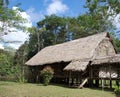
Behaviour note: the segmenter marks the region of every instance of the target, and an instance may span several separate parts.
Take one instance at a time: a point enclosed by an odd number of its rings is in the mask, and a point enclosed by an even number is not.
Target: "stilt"
[[[116,80],[116,84],[119,88],[119,82],[120,81]]]
[[[71,80],[71,71],[69,71],[69,86],[70,88]]]
[[[101,79],[102,89],[103,92],[104,90],[104,79]]]
[[[111,73],[111,66],[109,64],[110,72],[110,89],[112,89],[112,84]]]
[[[74,78],[71,78],[71,82],[70,80],[71,83],[69,84],[73,85],[74,83]]]
[[[89,70],[89,87],[92,87],[93,85],[93,81],[92,76],[93,78],[92,71],[92,67],[90,65]]]
[[[95,82],[95,86],[98,87],[99,87],[99,79],[96,79]]]
[[[112,89],[112,80],[110,78],[110,89]]]
[[[66,78],[66,82],[64,83],[68,84],[69,82],[69,78]]]
[[[39,79],[38,81],[39,77],[37,73],[36,78],[36,83],[39,83]]]

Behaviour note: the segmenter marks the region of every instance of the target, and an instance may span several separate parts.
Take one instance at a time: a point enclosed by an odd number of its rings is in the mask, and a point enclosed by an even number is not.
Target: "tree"
[[[120,39],[116,38],[115,37],[114,42],[117,53],[120,53]]]
[[[16,52],[14,57],[14,66],[13,67],[14,68],[14,71],[15,73],[14,74],[18,82],[26,82],[25,74],[27,73],[27,67],[24,66],[25,62],[27,61],[27,44],[25,43]],[[26,73],[25,73],[26,72]]]
[[[1,23],[0,30],[0,36],[6,34],[7,34],[8,31],[10,27],[15,27],[15,28],[24,30],[26,28],[22,25],[21,24],[21,23],[25,23],[26,21],[26,19],[22,18],[21,13],[20,15],[21,9],[17,8],[19,7],[14,7],[14,9],[10,8],[8,8],[9,1],[7,0],[1,0],[0,3],[1,7],[0,5],[0,25]]]
[[[110,33],[112,37],[113,41],[113,43],[115,47],[117,53],[120,53],[120,39],[116,37],[115,33]]]
[[[1,0],[0,2],[0,6],[2,7],[6,6],[4,7],[7,7],[9,3],[9,0]]]
[[[44,34],[43,37],[46,38],[44,37],[48,36],[47,39],[44,39],[44,43],[45,42],[50,44],[45,44],[45,46],[47,46],[51,44],[52,45],[63,42],[65,42],[67,37],[66,33],[66,29],[67,23],[66,25],[66,20],[63,16],[63,18],[55,15],[50,15],[52,16],[46,16],[44,20],[40,21],[37,23],[39,28],[45,28],[46,29],[45,33],[42,34]]]
[[[31,27],[30,29],[29,27],[30,36],[29,34],[30,39],[29,37],[28,48],[28,59],[32,57],[33,56],[43,48],[42,34],[44,32],[44,28],[43,31],[41,28],[41,30],[36,27]]]
[[[13,55],[14,57],[13,53],[7,51],[1,50],[0,51],[0,76],[5,76],[3,77],[9,76],[13,74],[12,65],[13,67]]]
[[[113,25],[114,18],[120,13],[120,8],[119,10],[120,6],[120,1],[118,0],[86,0],[86,6],[84,7],[88,8],[89,12],[88,10],[88,13],[86,13],[92,20],[94,24],[91,23],[93,28],[94,26],[96,27],[92,29],[96,29],[96,32],[100,33],[102,31],[110,31],[108,32],[114,31],[115,27],[115,25]]]
[[[34,46],[36,45],[37,47],[37,52],[39,52],[43,47],[42,39],[42,35],[45,31],[47,29],[43,28],[39,29],[38,27],[31,27],[30,29],[29,27],[30,37],[30,41],[29,42],[31,45],[29,45],[31,49],[32,47],[33,49],[35,48],[31,46]],[[34,39],[35,38],[37,39]],[[34,45],[32,45],[32,44],[33,44]]]
[[[86,31],[87,32],[97,33],[106,32],[104,31],[109,32],[114,32],[114,38],[114,42],[116,46],[115,46],[117,51],[119,51],[119,39],[115,37],[116,34],[117,36],[120,35],[120,30],[115,28],[117,27],[113,24],[114,20],[115,17],[118,16],[120,17],[119,15],[120,13],[120,0],[86,0],[86,6],[84,7],[88,8],[89,11],[84,15],[86,16],[81,17],[80,15],[78,19],[79,21],[80,19],[81,24],[84,28]],[[120,21],[120,18],[118,18],[118,21]]]
[[[67,20],[66,18],[57,16],[56,15],[52,15],[50,16],[46,16],[45,19],[42,20],[37,23],[37,24],[39,26],[30,28],[29,27],[30,37],[28,44],[28,48],[29,52],[28,54],[28,58],[30,58],[43,48],[47,46],[56,44],[61,43],[62,43],[69,40],[68,38],[69,36],[67,25],[68,25]]]

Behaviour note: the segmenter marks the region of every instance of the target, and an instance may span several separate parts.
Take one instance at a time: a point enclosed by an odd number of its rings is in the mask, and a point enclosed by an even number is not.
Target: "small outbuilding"
[[[40,71],[46,66],[52,66],[50,67],[54,70],[54,74],[53,81],[56,82],[64,82],[69,84],[69,86],[76,86],[80,88],[84,86],[83,85],[87,84],[88,86],[92,86],[94,85],[99,86],[103,84],[102,82],[104,82],[102,80],[108,80],[110,84],[110,87],[112,87],[112,80],[116,80],[116,81],[120,79],[120,55],[118,54],[116,54],[116,52],[112,39],[109,34],[110,33],[104,32],[102,33],[101,33],[78,39],[67,42],[64,43],[46,47],[39,52],[29,60],[25,63],[25,64],[31,68],[32,74],[35,77],[32,79],[40,79]],[[34,71],[33,69],[34,67]],[[101,79],[101,83],[100,82]]]

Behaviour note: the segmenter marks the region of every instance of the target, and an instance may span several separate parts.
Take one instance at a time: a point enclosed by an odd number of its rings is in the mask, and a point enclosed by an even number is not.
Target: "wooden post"
[[[102,84],[102,91],[104,91],[104,79],[101,80]]]
[[[99,87],[99,79],[96,79],[95,82],[96,87]]]
[[[120,81],[116,80],[116,84],[119,88],[119,82]]]
[[[79,72],[77,72],[77,74],[76,83],[79,84]]]
[[[109,64],[109,66],[110,70],[109,68],[110,72],[110,89],[112,89],[112,83],[111,72],[111,66]]]
[[[39,83],[39,69],[36,65],[35,70],[36,68],[36,83]]]
[[[92,70],[92,66],[91,68],[91,87],[93,87],[93,79]]]
[[[70,86],[71,82],[70,84],[71,78],[71,71],[69,71],[69,88]]]
[[[90,85],[88,86],[92,87],[93,83],[92,76],[93,78],[92,71],[92,66],[90,66],[89,69],[89,74],[90,72],[89,77],[90,75],[89,79],[89,83]]]
[[[110,89],[112,89],[112,80],[110,78]]]
[[[72,76],[71,81],[71,85],[74,85],[74,78]]]

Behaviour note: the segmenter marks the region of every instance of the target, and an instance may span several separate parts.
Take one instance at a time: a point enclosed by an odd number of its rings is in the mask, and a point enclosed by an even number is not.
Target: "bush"
[[[43,77],[43,83],[46,87],[48,85],[53,77],[54,71],[50,66],[46,66],[41,72],[41,76]]]
[[[119,86],[115,86],[114,88],[114,92],[117,94],[120,94],[120,87]]]

